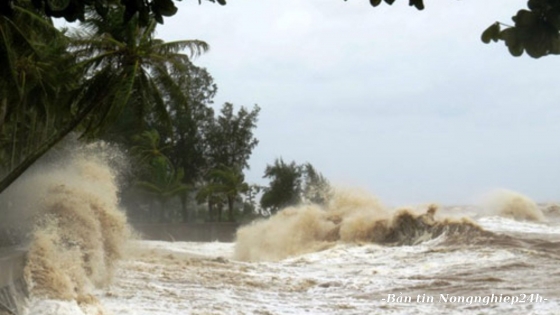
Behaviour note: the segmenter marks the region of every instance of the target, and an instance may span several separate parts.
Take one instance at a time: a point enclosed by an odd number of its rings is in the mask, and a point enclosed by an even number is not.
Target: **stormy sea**
[[[28,251],[24,274],[30,295],[22,313],[30,315],[110,315],[247,314],[560,314],[560,207],[553,204],[537,204],[526,196],[510,191],[496,191],[480,206],[450,206],[430,204],[401,208],[386,207],[374,196],[361,190],[337,189],[328,204],[322,206],[307,204],[284,209],[273,216],[241,227],[234,243],[198,243],[151,241],[141,240],[129,225],[118,199],[118,177],[112,157],[93,147],[64,157],[64,162],[55,162],[34,170],[16,183],[0,201],[13,209],[2,221],[5,237],[25,234]],[[20,222],[17,227],[7,222]]]

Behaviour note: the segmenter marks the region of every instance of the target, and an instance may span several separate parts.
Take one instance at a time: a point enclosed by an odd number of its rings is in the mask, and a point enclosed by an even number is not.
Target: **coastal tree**
[[[245,181],[243,173],[238,169],[222,165],[210,171],[207,184],[199,191],[199,199],[208,199],[208,197],[219,196],[226,201],[228,210],[228,220],[231,222],[235,221],[234,214],[234,209],[235,203],[239,201],[241,194],[245,193],[249,190],[249,186]],[[221,213],[218,213],[218,221],[221,221]]]
[[[133,125],[138,126],[145,122],[145,116],[152,120],[169,121],[163,97],[184,97],[175,83],[171,79],[170,72],[180,71],[189,59],[206,51],[209,47],[206,43],[198,40],[167,42],[154,38],[155,23],[153,20],[144,27],[136,16],[124,24],[118,6],[103,17],[92,12],[81,26],[81,30],[72,33],[70,39],[71,47],[68,51],[77,59],[72,65],[57,64],[54,70],[68,68],[77,76],[72,76],[79,85],[70,92],[64,94],[72,101],[68,104],[62,104],[58,109],[68,114],[58,121],[56,129],[49,133],[44,140],[37,144],[0,182],[0,192],[6,188],[47,151],[71,132],[78,130],[91,137],[99,136],[106,127],[115,121],[125,112],[129,118],[135,118]],[[14,17],[1,16],[3,23],[2,31],[7,29],[4,25],[14,24]],[[11,49],[8,36],[2,36],[2,46],[7,51]],[[6,57],[2,62],[13,68],[13,59]],[[6,70],[4,79],[13,76],[14,71]],[[24,9],[18,7],[14,9],[16,15]],[[182,50],[188,50],[191,56],[184,54]],[[12,83],[6,83],[1,84],[0,89]],[[42,18],[34,13],[38,20]],[[19,105],[17,109],[26,109]],[[141,131],[143,127],[134,130]]]
[[[78,57],[80,66],[84,69],[84,77],[89,78],[85,83],[85,94],[92,95],[81,102],[97,99],[97,105],[87,121],[85,132],[91,135],[98,135],[108,124],[112,124],[124,113],[126,117],[132,117],[132,121],[122,126],[129,132],[145,130],[150,121],[158,120],[170,125],[169,113],[166,104],[166,99],[178,99],[184,102],[185,96],[173,78],[172,74],[186,71],[190,58],[200,55],[209,49],[208,43],[197,40],[186,40],[167,42],[154,37],[156,24],[153,20],[145,26],[140,25],[138,18],[134,18],[124,25],[118,9],[114,9],[104,17],[92,13],[71,35],[74,54]],[[113,134],[126,134],[122,129]],[[186,49],[191,55],[183,53]]]
[[[214,121],[213,99],[217,91],[217,87],[212,77],[205,68],[198,67],[188,62],[185,72],[177,74],[174,79],[180,89],[185,95],[184,99],[168,98],[166,102],[171,122],[171,130],[161,126],[157,127],[166,138],[170,146],[170,151],[168,155],[174,165],[182,167],[185,171],[185,182],[192,185],[201,180],[205,172],[209,169],[206,154],[207,150],[206,139],[206,132],[210,130]]]
[[[309,203],[323,205],[327,203],[332,194],[332,191],[328,180],[309,163],[299,165],[294,162],[286,163],[281,158],[275,160],[274,165],[267,165],[264,177],[270,179],[269,186],[264,187],[264,192],[261,198],[261,207],[271,213],[274,213],[283,208],[301,203]]]
[[[282,158],[275,160],[274,164],[266,166],[264,177],[270,179],[270,183],[269,186],[264,188],[264,192],[261,198],[261,207],[271,213],[274,213],[285,207],[297,204],[301,202],[302,184],[301,180],[302,174],[302,168],[293,161],[288,164],[284,162]]]
[[[251,111],[242,106],[236,113],[232,103],[224,103],[219,115],[213,117],[205,127],[203,133],[204,153],[206,169],[202,177],[202,188],[197,197],[199,203],[207,202],[211,218],[215,208],[219,213],[223,203],[227,202],[230,219],[233,219],[233,203],[239,194],[245,190],[244,183],[243,170],[249,167],[248,161],[258,142],[253,133],[261,109],[255,105]]]
[[[306,163],[301,166],[302,170],[303,181],[302,198],[303,202],[318,204],[322,205],[326,204],[331,197],[333,192],[332,191],[331,186],[327,178],[326,178],[319,172],[315,169],[311,163]]]
[[[15,8],[12,17],[0,16],[0,165],[4,178],[0,183],[0,193],[53,145],[52,138],[65,132],[64,127],[71,118],[75,108],[76,87],[81,78],[80,73],[73,68],[75,57],[68,50],[68,41],[64,34],[55,28],[50,20],[33,12],[29,5],[24,4]]]
[[[132,138],[135,144],[130,150],[135,168],[134,174],[130,189],[143,193],[149,197],[148,203],[150,212],[155,212],[153,205],[154,201],[160,202],[159,219],[162,222],[166,220],[166,206],[171,199],[180,198],[182,205],[182,214],[185,221],[187,220],[189,215],[186,206],[186,197],[191,189],[191,186],[184,184],[183,180],[184,176],[184,172],[182,168],[176,168],[165,153],[170,148],[164,144],[156,130],[148,130]]]
[[[211,124],[208,124],[205,132],[206,150],[206,154],[209,165],[209,170],[213,169],[221,165],[242,170],[250,167],[248,161],[254,148],[257,146],[259,141],[254,136],[253,132],[257,122],[260,109],[256,104],[251,111],[242,106],[236,113],[233,104],[229,103],[225,103],[222,107],[218,116],[213,119]]]
[[[154,19],[159,23],[164,23],[163,17],[173,16],[177,12],[177,8],[172,0],[73,0],[63,1],[41,0],[32,0],[34,7],[42,12],[48,17],[63,18],[70,22],[78,21],[84,21],[88,11],[95,10],[100,16],[104,16],[116,5],[121,5],[125,8],[122,13],[122,17],[125,22],[130,21],[134,16],[138,16],[139,21],[143,25],[147,25],[150,19]],[[0,15],[9,16],[13,15],[15,6],[19,5],[23,0],[4,0],[0,2]],[[226,4],[226,0],[205,0],[213,3]],[[198,0],[200,4],[202,0]]]

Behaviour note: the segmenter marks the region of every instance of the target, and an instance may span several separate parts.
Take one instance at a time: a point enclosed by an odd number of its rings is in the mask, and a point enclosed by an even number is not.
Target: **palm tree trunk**
[[[84,120],[91,111],[95,108],[96,102],[91,102],[61,129],[46,140],[43,144],[39,146],[28,156],[14,168],[10,171],[11,172],[0,181],[0,194],[6,189],[34,163],[72,131],[76,129],[79,124]]]

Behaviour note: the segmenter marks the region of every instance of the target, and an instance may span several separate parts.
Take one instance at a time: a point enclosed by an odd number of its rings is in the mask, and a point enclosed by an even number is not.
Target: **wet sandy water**
[[[560,309],[559,296],[560,270],[557,266],[560,257],[557,250],[546,248],[495,243],[476,245],[446,244],[443,237],[415,246],[384,246],[373,244],[340,244],[320,252],[301,255],[274,262],[244,262],[232,260],[234,245],[227,243],[175,243],[142,241],[135,243],[136,251],[126,260],[121,262],[115,283],[99,295],[100,299],[109,314],[363,314],[558,314]],[[508,219],[494,217],[482,222],[490,231],[493,226],[500,226],[503,233],[523,229],[528,239],[536,239],[535,235],[546,235],[552,240],[560,230],[556,224],[521,223]],[[496,299],[488,302],[473,300],[477,297],[490,299],[493,293]],[[397,297],[410,297],[411,301],[396,302]],[[441,293],[448,298],[447,303],[439,297]],[[521,301],[512,304],[513,296]],[[433,302],[429,302],[429,296],[435,297]],[[395,297],[395,303],[386,300]]]

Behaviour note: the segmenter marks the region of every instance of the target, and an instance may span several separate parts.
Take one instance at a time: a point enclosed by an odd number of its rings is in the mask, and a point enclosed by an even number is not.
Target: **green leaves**
[[[163,17],[161,16],[170,16],[174,15],[177,11],[177,8],[172,1],[173,0],[153,0],[153,1],[151,5],[152,12],[153,10],[154,17],[158,23],[163,24]]]
[[[531,11],[525,10],[519,10],[516,16],[513,16],[512,19],[515,22],[516,26],[521,26],[530,27],[539,22],[539,19],[536,13]]]
[[[189,49],[192,56],[196,56],[208,50],[208,45],[201,41],[177,41],[167,43],[154,37],[156,22],[152,19],[147,27],[141,27],[140,17],[135,17],[126,25],[122,25],[122,14],[124,7],[119,10],[111,10],[105,18],[92,15],[82,24],[84,31],[71,34],[75,44],[73,52],[81,61],[80,65],[89,78],[85,83],[85,91],[90,91],[98,104],[90,117],[86,130],[90,136],[100,136],[104,134],[129,134],[143,128],[147,125],[157,123],[162,129],[171,130],[170,110],[166,103],[172,102],[185,103],[187,98],[175,80],[177,75],[186,73],[190,57],[182,52]],[[164,5],[174,5],[168,0],[160,3]]]
[[[38,10],[43,12],[50,17],[63,18],[71,22],[78,20],[83,21],[85,18],[85,14],[90,8],[94,8],[99,15],[104,17],[108,12],[116,3],[120,3],[125,9],[123,13],[124,21],[127,24],[134,16],[138,16],[142,26],[147,26],[150,20],[155,19],[158,23],[163,24],[163,17],[173,16],[177,12],[177,8],[172,0],[69,0],[31,0],[34,7]],[[12,16],[14,11],[13,7],[19,5],[21,0],[0,0],[0,16]],[[214,3],[215,1],[221,5],[226,5],[226,0],[207,0]]]
[[[298,165],[293,161],[287,165],[281,158],[275,160],[274,165],[267,165],[265,172],[264,178],[269,178],[270,182],[269,186],[264,188],[264,192],[261,198],[261,206],[268,211],[272,213],[288,206],[295,205],[302,202],[322,205],[327,203],[332,193],[329,181],[309,163]]]
[[[523,46],[521,42],[518,38],[516,31],[512,28],[508,28],[499,34],[499,38],[505,41],[506,46],[507,46],[510,53],[512,55],[517,57],[522,55],[523,53]]]
[[[500,25],[497,21],[489,27],[482,33],[481,38],[482,41],[487,44],[491,41],[497,42],[500,38]]]
[[[496,42],[500,40],[504,42],[512,56],[520,56],[525,52],[530,56],[534,58],[538,58],[552,54],[560,54],[560,1],[554,0],[532,0],[528,2],[529,10],[523,9],[518,11],[512,19],[515,24],[503,30],[500,29],[500,23],[496,22],[485,30],[482,34],[481,39],[484,43],[488,43],[492,41]]]

